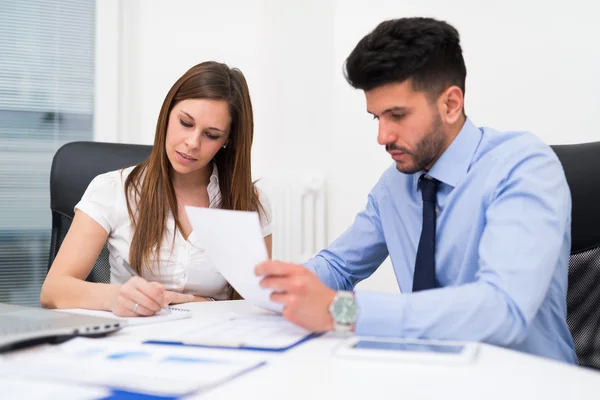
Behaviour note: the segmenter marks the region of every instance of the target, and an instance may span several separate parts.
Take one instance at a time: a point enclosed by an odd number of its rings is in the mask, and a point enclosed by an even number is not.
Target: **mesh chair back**
[[[52,219],[52,233],[48,269],[50,268],[68,231],[74,216],[74,207],[79,201],[93,178],[103,173],[135,165],[147,159],[153,146],[93,142],[73,142],[64,145],[56,153],[53,159],[50,180],[50,192]],[[93,282],[110,283],[110,275],[109,254],[105,244],[87,280]]]
[[[552,146],[563,166],[572,196],[572,223],[571,228],[572,238],[567,299],[567,322],[572,335],[580,365],[600,369],[600,142]]]

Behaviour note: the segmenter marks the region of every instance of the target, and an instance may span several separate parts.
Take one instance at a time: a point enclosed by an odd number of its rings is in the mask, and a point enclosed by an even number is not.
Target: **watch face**
[[[334,303],[332,309],[332,314],[336,322],[340,324],[351,324],[355,322],[357,313],[357,307],[354,299],[350,298],[338,298]]]

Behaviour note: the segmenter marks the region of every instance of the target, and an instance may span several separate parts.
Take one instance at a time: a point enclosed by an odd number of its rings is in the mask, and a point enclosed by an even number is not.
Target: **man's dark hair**
[[[411,79],[414,90],[426,92],[432,98],[436,98],[447,88],[455,85],[465,92],[466,69],[462,53],[458,31],[448,23],[430,18],[403,18],[383,22],[361,40],[346,60],[345,67],[345,79],[355,88],[368,91],[386,84],[405,81]]]

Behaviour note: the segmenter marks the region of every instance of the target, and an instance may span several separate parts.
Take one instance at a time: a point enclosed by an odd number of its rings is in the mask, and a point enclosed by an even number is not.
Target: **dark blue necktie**
[[[420,189],[422,194],[423,204],[423,224],[416,258],[413,285],[413,292],[436,288],[437,284],[435,273],[435,248],[436,226],[436,194],[439,181],[423,175],[419,178]]]

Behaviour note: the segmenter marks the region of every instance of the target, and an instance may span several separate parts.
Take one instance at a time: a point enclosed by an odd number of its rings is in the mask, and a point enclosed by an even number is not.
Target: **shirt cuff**
[[[394,294],[363,291],[356,291],[355,298],[358,308],[358,316],[355,328],[356,334],[366,336],[402,336],[402,323],[404,300],[402,294]]]
[[[273,229],[272,224],[267,224],[269,225],[261,226],[262,237],[266,237],[272,234],[273,233]]]

